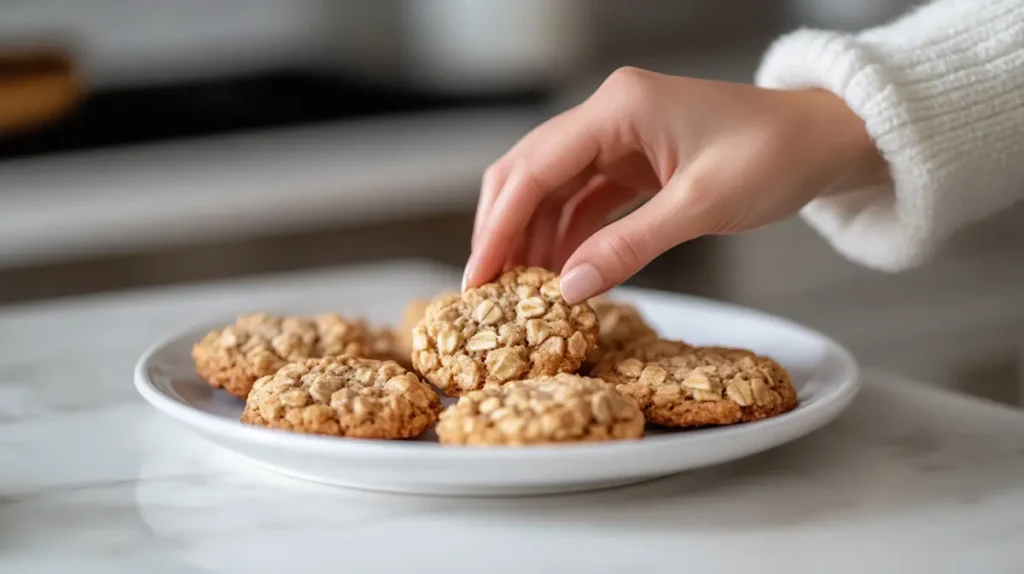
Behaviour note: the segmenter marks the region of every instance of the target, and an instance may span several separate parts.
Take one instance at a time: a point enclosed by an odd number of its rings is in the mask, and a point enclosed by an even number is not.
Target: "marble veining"
[[[315,485],[273,475],[198,438],[157,413],[133,393],[130,370],[135,359],[151,343],[181,327],[246,308],[355,292],[367,285],[424,277],[416,287],[425,294],[454,279],[450,271],[406,264],[98,297],[0,311],[0,573],[99,572],[270,573],[295,572],[560,572],[1017,572],[1024,561],[1024,412],[877,373],[866,374],[864,389],[848,412],[830,426],[799,441],[737,462],[622,489],[566,496],[513,499],[454,499],[376,494]]]

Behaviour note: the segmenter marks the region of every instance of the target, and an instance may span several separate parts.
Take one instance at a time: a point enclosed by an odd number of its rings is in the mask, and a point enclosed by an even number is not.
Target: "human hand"
[[[625,67],[612,74],[588,100],[535,128],[485,171],[473,234],[473,251],[465,271],[464,286],[477,286],[492,279],[505,268],[525,264],[562,270],[561,290],[565,299],[573,304],[601,293],[629,278],[661,253],[678,244],[708,234],[729,234],[753,229],[794,214],[817,195],[886,181],[886,166],[861,121],[837,96],[823,90],[777,91],[741,84],[668,76]],[[612,217],[645,197],[647,202],[621,219],[608,223]]]

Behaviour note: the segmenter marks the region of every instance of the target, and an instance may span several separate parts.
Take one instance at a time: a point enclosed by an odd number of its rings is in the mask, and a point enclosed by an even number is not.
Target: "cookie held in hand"
[[[423,318],[413,332],[413,365],[428,380],[450,396],[455,396],[493,384],[566,372],[575,373],[596,344],[598,328],[596,314],[587,303],[568,305],[562,297],[559,287],[559,276],[545,269],[520,267],[506,272],[495,282],[468,289],[457,296],[441,298],[428,307]]]
[[[404,361],[399,361],[403,366],[406,362],[411,366],[411,357],[413,352],[412,343],[412,337],[414,329],[424,317],[427,309],[432,303],[444,299],[458,298],[460,293],[453,291],[444,291],[432,299],[415,299],[409,302],[404,309],[401,324],[396,328],[394,333],[397,353]]]

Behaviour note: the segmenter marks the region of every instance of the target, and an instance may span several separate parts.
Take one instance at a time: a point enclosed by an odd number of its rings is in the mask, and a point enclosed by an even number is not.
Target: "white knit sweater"
[[[801,213],[843,256],[880,270],[897,271],[919,264],[945,239],[960,228],[1024,199],[1024,0],[938,0],[916,10],[891,24],[854,35],[802,29],[779,39],[766,54],[756,78],[758,85],[780,89],[820,87],[838,94],[865,122],[869,133],[888,162],[894,185],[815,199]]]

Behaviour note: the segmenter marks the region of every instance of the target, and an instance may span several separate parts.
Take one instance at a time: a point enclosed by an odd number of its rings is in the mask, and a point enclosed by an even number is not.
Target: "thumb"
[[[649,201],[627,216],[604,227],[581,244],[569,258],[563,268],[560,286],[564,299],[570,303],[577,303],[602,293],[628,279],[658,256],[676,245],[703,235],[709,231],[699,210],[692,205],[693,189],[684,172],[679,172],[672,177],[664,188]]]

